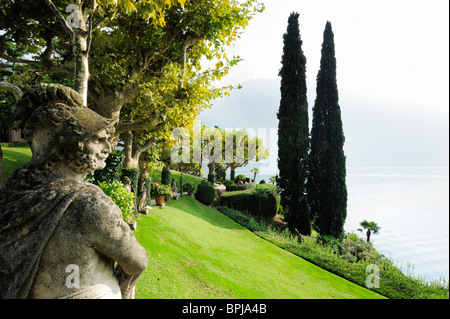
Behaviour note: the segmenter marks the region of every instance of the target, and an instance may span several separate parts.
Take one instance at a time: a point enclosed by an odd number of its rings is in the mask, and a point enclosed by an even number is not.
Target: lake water
[[[345,230],[349,232],[356,232],[362,220],[375,221],[381,228],[379,235],[372,235],[371,240],[379,252],[391,258],[403,272],[422,278],[428,281],[444,278],[449,281],[449,168],[429,167],[374,167],[370,168],[347,168],[348,208]],[[267,183],[271,175],[261,168],[261,174],[257,175],[256,182],[265,179]],[[254,177],[249,168],[237,170],[237,174],[243,173],[248,177]],[[359,236],[364,237],[363,233],[358,232]]]

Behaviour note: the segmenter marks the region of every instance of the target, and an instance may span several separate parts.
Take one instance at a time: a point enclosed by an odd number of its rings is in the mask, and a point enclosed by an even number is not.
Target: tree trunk
[[[3,169],[2,165],[3,159],[3,154],[1,144],[0,145],[0,190],[3,186]]]
[[[208,175],[215,175],[215,164],[213,161],[212,163],[208,163],[208,168],[209,170]]]
[[[370,242],[370,239],[371,233],[370,229],[366,231],[368,232],[366,233],[367,237],[367,242]]]
[[[230,165],[230,180],[234,181],[236,177],[236,173],[235,172],[236,168],[233,164],[231,167]]]
[[[89,75],[88,53],[87,50],[87,32],[84,30],[82,28],[84,24],[80,22],[80,28],[73,28],[73,49],[75,60],[75,65],[74,90],[78,92],[82,96],[84,105],[87,106],[88,85]]]

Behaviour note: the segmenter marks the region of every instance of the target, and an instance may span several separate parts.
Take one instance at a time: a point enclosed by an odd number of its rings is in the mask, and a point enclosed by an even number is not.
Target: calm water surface
[[[381,229],[379,235],[372,236],[373,242],[378,251],[389,257],[397,263],[405,273],[411,273],[415,276],[423,278],[429,281],[442,278],[449,279],[449,168],[396,168],[352,168],[347,170],[348,204],[348,214],[345,226],[345,231],[355,231],[360,227],[358,223],[365,219],[377,222]]]

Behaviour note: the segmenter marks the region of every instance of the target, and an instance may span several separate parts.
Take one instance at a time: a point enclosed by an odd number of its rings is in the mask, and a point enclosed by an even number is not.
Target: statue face
[[[106,164],[105,162],[107,158],[111,152],[111,145],[108,139],[109,135],[107,134],[106,130],[100,132],[88,139],[85,143],[84,153],[86,154],[89,159],[89,168],[93,170],[100,170],[104,168]]]
[[[67,153],[67,158],[63,161],[69,168],[78,173],[88,173],[97,170],[103,169],[106,165],[106,160],[111,152],[111,145],[108,139],[109,135],[105,129],[87,139],[86,141],[80,143],[77,151],[72,151]]]

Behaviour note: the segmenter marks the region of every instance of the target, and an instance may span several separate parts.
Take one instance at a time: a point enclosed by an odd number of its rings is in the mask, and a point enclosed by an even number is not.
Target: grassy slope
[[[148,216],[142,216],[135,234],[139,242],[146,248],[149,259],[148,267],[138,282],[136,297],[142,299],[163,298],[190,299],[209,298],[281,299],[312,298],[380,298],[380,296],[326,271],[258,237],[216,210],[205,206],[190,198],[184,198],[179,201],[172,201],[163,209],[154,208]]]
[[[13,171],[21,167],[28,162],[31,158],[31,152],[30,148],[26,147],[16,147],[12,148],[8,147],[2,147],[3,155],[3,180],[6,181],[11,175]]]
[[[380,296],[319,268],[290,253],[283,250],[258,237],[216,210],[204,206],[189,197],[178,201],[172,201],[163,209],[153,209],[148,216],[142,216],[135,234],[142,245],[146,247],[149,258],[148,266],[138,283],[137,298],[245,298],[249,299],[272,298],[380,298]],[[11,175],[12,171],[22,166],[30,160],[31,152],[29,148],[9,148],[3,147],[4,159],[3,164],[5,180]]]

